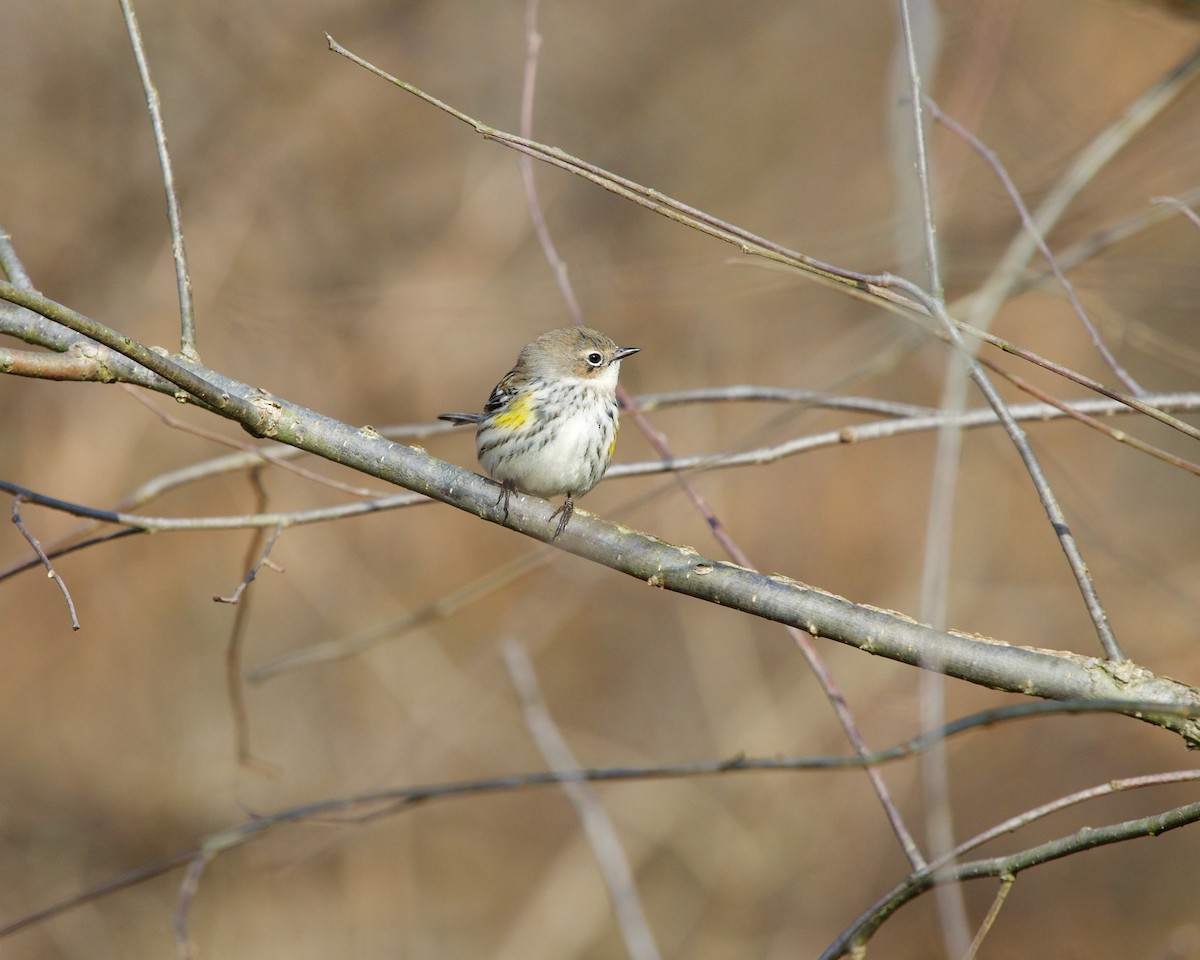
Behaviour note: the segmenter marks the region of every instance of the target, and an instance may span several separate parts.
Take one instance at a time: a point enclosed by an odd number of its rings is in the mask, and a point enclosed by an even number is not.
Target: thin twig
[[[1072,408],[1070,403],[1059,400],[1018,375],[1009,372],[983,357],[978,359],[993,372],[1007,380],[1019,389],[1039,399],[1062,413],[1117,442],[1122,443],[1137,451],[1194,474],[1200,475],[1200,464],[1185,459],[1114,428],[1081,411]]]
[[[567,170],[655,212],[737,246],[745,253],[784,263],[844,288],[857,289],[881,301],[919,310],[919,305],[888,288],[872,284],[867,275],[841,268],[798,253],[703,211],[550,146],[488,126],[412,84],[397,78],[353,53],[326,34],[327,43],[332,51],[475,129],[481,135],[554,166]]]
[[[578,776],[579,765],[546,706],[531,662],[522,645],[514,639],[507,639],[501,647],[511,680],[520,700],[526,728],[572,805],[588,840],[603,878],[628,953],[635,960],[658,960],[660,953],[646,917],[631,869],[615,828],[605,809],[585,780]]]
[[[1200,801],[1170,809],[1158,814],[1094,828],[1084,827],[1072,834],[1060,837],[1010,855],[952,865],[915,874],[875,904],[839,936],[820,956],[819,960],[832,960],[861,950],[882,924],[902,906],[939,884],[989,877],[1009,878],[1024,870],[1102,846],[1140,838],[1151,837],[1200,821]]]
[[[922,564],[921,618],[940,627],[945,627],[955,495],[961,462],[961,430],[947,425],[938,430]],[[910,103],[915,151],[915,174],[921,200],[922,225],[929,276],[929,299],[944,310],[944,292],[933,208],[921,80],[908,0],[899,0],[901,38],[908,70]],[[924,808],[927,838],[935,855],[953,846],[954,836],[947,754],[941,743],[921,759],[920,771],[927,800]],[[945,946],[951,955],[959,954],[968,940],[965,901],[961,889],[947,887],[938,892],[937,905]],[[944,678],[936,668],[922,672],[920,680],[920,717],[923,729],[931,729],[945,724]],[[957,413],[965,406],[965,394],[948,387],[941,407]],[[955,376],[948,376],[947,384],[955,383]]]
[[[910,87],[910,103],[913,113],[914,142],[916,153],[916,174],[921,200],[923,235],[929,274],[929,291],[932,298],[941,302],[944,294],[939,252],[936,237],[936,224],[934,216],[923,111],[922,81],[917,64],[917,55],[908,0],[900,0],[899,5],[902,41],[908,72]]]
[[[396,813],[435,800],[561,785],[562,777],[554,772],[541,771],[491,778],[387,789],[367,794],[321,800],[261,816],[210,835],[201,844],[117,875],[0,926],[0,939],[63,914],[73,908],[170,872],[206,853],[208,858],[246,843],[279,825],[327,818],[340,812],[364,809]],[[716,760],[638,768],[623,767],[582,769],[571,774],[590,782],[616,782],[675,779],[746,772],[787,772],[846,769],[895,761],[919,753],[937,740],[1001,723],[1053,714],[1089,714],[1138,708],[1125,701],[1071,701],[1055,703],[1025,703],[979,712],[867,757],[853,756],[802,758],[777,756],[756,758],[740,755]],[[978,845],[1072,804],[1112,793],[1200,779],[1200,770],[1185,770],[1113,781],[1063,798],[1000,824],[968,843]],[[1183,704],[1178,708],[1181,715],[1196,715],[1200,707]],[[1150,711],[1164,711],[1163,704],[1147,703],[1141,706]],[[923,873],[935,871],[939,865],[935,860]],[[958,856],[971,846],[964,844],[954,851]]]
[[[289,526],[331,521],[404,507],[423,505],[433,502],[424,495],[408,491],[375,500],[293,512],[205,517],[155,517],[93,508],[44,495],[0,478],[0,489],[16,494],[21,493],[30,502],[78,516],[121,525],[148,532],[195,530],[231,530],[282,525]]]
[[[277,570],[281,569],[269,562],[269,555],[278,537],[286,525],[281,523],[276,525],[264,544],[261,534],[265,534],[265,528],[258,528],[259,535],[252,540],[247,555],[246,562],[249,567],[246,574],[231,596],[213,595],[213,602],[234,605],[239,605],[245,591],[254,580],[263,564]],[[253,471],[250,476],[257,490],[262,491],[261,480],[258,471]],[[257,554],[257,561],[253,560]]]
[[[1113,222],[1091,233],[1057,252],[1056,260],[1066,272],[1083,263],[1100,252],[1167,220],[1173,215],[1164,205],[1155,205],[1155,200],[1164,198],[1151,198],[1151,204]],[[1186,204],[1200,202],[1200,187],[1194,187],[1182,193],[1177,199]],[[1043,281],[1048,274],[1043,273],[1027,277],[1018,284],[1014,291],[1019,291]]]
[[[929,865],[928,872],[934,874],[965,854],[1005,835],[1013,833],[1039,820],[1085,802],[1129,790],[1200,780],[1200,770],[1193,769],[1117,779],[1100,785],[1075,792],[1025,811],[991,827],[971,838]],[[894,895],[900,893],[910,884],[922,880],[918,874],[912,874],[875,905],[886,902]]]
[[[584,324],[584,315],[569,278],[568,266],[559,254],[548,227],[543,209],[537,191],[532,158],[526,154],[520,154],[517,159],[532,225],[543,252],[555,276],[559,289],[574,323]],[[519,132],[526,138],[532,138],[534,96],[542,37],[537,28],[537,0],[528,0],[525,13],[526,41],[526,55],[522,88]]]
[[[175,265],[181,324],[181,355],[190,361],[199,361],[196,345],[196,331],[193,299],[182,229],[181,214],[176,192],[158,92],[151,79],[145,49],[131,0],[119,0],[130,39],[152,124],[166,198],[172,253]]]
[[[1125,659],[1100,600],[1093,580],[1064,515],[1025,433],[1012,416],[980,364],[964,348],[957,328],[938,301],[927,300],[927,308],[942,320],[947,331],[955,342],[968,369],[968,374],[1000,419],[1002,425],[1012,441],[1031,479],[1077,584],[1105,654],[1111,660]],[[914,297],[923,296],[922,291],[913,284],[896,278],[897,282]]]
[[[996,153],[956,120],[944,113],[932,98],[926,97],[924,103],[934,118],[966,143],[982,157],[1000,181],[1021,219],[1023,225],[1030,234],[1036,247],[1065,294],[1069,303],[1104,361],[1131,393],[1141,396],[1145,391],[1113,354],[1087,313],[1074,287],[1061,268],[1045,240],[1007,169]]]
[[[1054,374],[1065,378],[1092,391],[1119,401],[1132,409],[1160,422],[1195,440],[1200,440],[1200,429],[1158,409],[1141,399],[1108,387],[1100,382],[1070,369],[1065,366],[1019,346],[1003,338],[951,318],[953,325],[963,333],[982,340],[1012,355],[1028,361]]]
[[[1184,202],[1177,198],[1164,196],[1151,197],[1151,203],[1158,205],[1166,205],[1172,207],[1177,210],[1187,218],[1195,227],[1200,228],[1200,215],[1198,215]]]
[[[1075,160],[1034,211],[1033,220],[1038,235],[1047,235],[1076,196],[1127,143],[1153,121],[1186,87],[1200,71],[1200,45],[1173,67],[1152,87],[1140,96],[1080,152]],[[985,283],[974,296],[969,318],[972,326],[982,329],[987,327],[997,311],[1018,283],[1035,250],[1034,235],[1023,229],[1015,234],[1006,251]]]
[[[131,528],[124,528],[64,546],[58,548],[52,551],[47,551],[47,556],[54,560],[66,555],[104,543],[130,536],[143,534],[148,531]],[[0,568],[0,582],[41,564],[39,559],[22,562],[15,562],[4,568]]]
[[[0,282],[0,298],[23,307],[51,321],[97,342],[149,370],[177,388],[171,393],[180,400],[192,399],[222,416],[238,421],[252,436],[263,437],[272,431],[272,406],[267,395],[260,395],[240,384],[253,398],[233,395],[189,368],[193,361],[172,359],[138,341],[63,305],[31,291],[22,290],[8,282]]]
[[[992,928],[1015,882],[1015,876],[1006,875],[1002,877],[999,887],[987,914],[984,919],[962,960],[974,960],[986,937]]]
[[[110,371],[106,370],[96,357],[73,350],[63,353],[5,348],[0,348],[0,373],[43,380],[81,382],[95,381],[100,382],[114,382]]]
[[[188,423],[168,413],[140,391],[128,385],[122,385],[128,395],[148,409],[168,427],[252,455],[257,461],[279,467],[315,483],[361,498],[378,498],[385,495],[380,491],[330,478],[289,462],[299,451],[293,448],[257,445],[227,437],[194,424]]]
[[[537,549],[521,555],[460,588],[408,613],[345,638],[318,643],[283,655],[247,673],[245,678],[252,683],[259,683],[284,672],[355,656],[387,640],[398,639],[414,629],[450,615],[549,562],[555,555],[551,549]]]
[[[72,597],[64,581],[54,568],[41,546],[37,538],[27,529],[22,520],[20,512],[20,504],[29,498],[21,493],[14,495],[11,517],[13,522],[37,555],[41,563],[46,569],[48,578],[53,579],[64,596],[69,612],[72,630],[77,632],[80,627]]]
[[[763,465],[815,450],[935,430],[948,420],[968,430],[994,426],[1000,422],[993,410],[978,407],[953,417],[925,408],[857,398],[833,398],[818,403],[805,391],[794,392],[765,388],[732,387],[646,395],[637,401],[658,408],[699,401],[726,402],[751,399],[806,403],[840,409],[882,412],[888,419],[811,434],[776,444],[735,453],[709,453],[616,464],[606,474],[606,478],[625,478],[683,471],[702,471]],[[0,490],[22,495],[29,502],[101,522],[127,524],[127,530],[46,551],[52,559],[118,536],[157,531],[220,530],[309,525],[432,502],[427,497],[407,491],[370,501],[300,511],[209,517],[160,517],[96,508],[55,498],[0,479]],[[1094,418],[1131,412],[1124,402],[1101,398],[1061,402],[989,363],[989,367],[1045,401],[1011,406],[1012,417],[1019,422],[1049,422],[1069,416],[1162,461],[1195,473],[1196,464],[1138,440],[1121,431],[1112,432]],[[156,478],[128,499],[140,499],[143,492],[161,493],[167,487],[226,470],[251,467],[263,461],[256,453],[217,458]],[[1200,410],[1200,393],[1149,394],[1145,399],[1162,408],[1183,412]],[[38,565],[40,561],[30,559],[0,569],[0,581]]]
[[[239,764],[270,776],[276,772],[273,766],[255,756],[251,744],[249,717],[242,677],[244,642],[253,595],[245,592],[264,564],[270,564],[269,556],[285,525],[279,524],[267,535],[265,529],[257,530],[248,545],[244,566],[249,569],[233,594],[228,597],[214,596],[213,601],[236,605],[225,655],[226,686],[234,727],[236,756]],[[249,478],[254,488],[259,513],[265,511],[268,495],[262,481],[261,468],[250,471]]]
[[[188,921],[191,905],[197,892],[200,880],[214,854],[202,847],[191,856],[180,885],[172,918],[172,929],[178,960],[195,960],[195,947],[188,930]]]
[[[11,283],[20,289],[35,290],[32,280],[16,250],[11,237],[4,228],[0,226],[0,268]]]
[[[914,319],[931,316],[922,298],[909,297],[888,275],[872,275],[832,265],[801,254],[635,182],[545,144],[492,128],[410,83],[396,78],[351,52],[325,34],[331,50],[475,129],[480,135],[572,173],[670,219],[737,246],[744,253],[792,267],[818,281],[832,284],[850,295],[865,298],[879,306]],[[1073,371],[993,335],[977,325],[955,320],[955,325],[961,331],[1108,396],[1113,397],[1199,440],[1200,429],[1169,417]],[[1173,71],[1127,113],[1124,129],[1145,123],[1183,88],[1200,64],[1200,50]],[[1062,190],[1057,190],[1052,204],[1044,203],[1033,217],[1043,233],[1049,228],[1046,221],[1062,201]],[[987,288],[971,298],[973,309],[985,320],[992,315],[981,305],[985,294],[995,293]],[[1090,171],[1106,151],[1098,148],[1076,166]],[[938,336],[947,336],[938,325],[930,329]],[[1103,135],[1096,142],[1112,139]]]

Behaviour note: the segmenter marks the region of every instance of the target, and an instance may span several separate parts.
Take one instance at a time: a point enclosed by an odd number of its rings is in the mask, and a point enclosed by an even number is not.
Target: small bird
[[[549,518],[560,517],[553,539],[561,535],[574,511],[574,497],[586,494],[600,481],[612,458],[619,425],[619,411],[616,395],[620,362],[641,348],[620,347],[604,334],[585,326],[572,326],[546,332],[521,350],[515,365],[493,389],[481,414],[451,413],[438,418],[459,424],[477,423],[477,458],[489,475],[503,485],[500,497],[507,520],[510,494],[515,490],[546,498],[566,493],[566,500]]]

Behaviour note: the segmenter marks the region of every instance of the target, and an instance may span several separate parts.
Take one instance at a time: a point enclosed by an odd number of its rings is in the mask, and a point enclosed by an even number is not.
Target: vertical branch
[[[227,691],[234,722],[236,752],[238,763],[265,773],[272,773],[270,765],[254,756],[250,743],[249,716],[246,705],[242,674],[244,640],[250,607],[250,594],[244,593],[264,564],[269,562],[269,554],[285,525],[279,522],[268,536],[266,528],[256,530],[249,544],[244,565],[248,571],[231,597],[213,596],[214,602],[233,604],[236,608],[225,657]],[[258,513],[266,509],[268,499],[261,475],[261,468],[255,467],[248,476],[255,489]]]
[[[922,572],[922,618],[945,625],[955,498],[961,458],[962,429],[948,426],[938,431]],[[929,273],[931,301],[943,305],[943,288],[933,208],[920,74],[908,0],[899,0],[901,40],[907,65],[916,163],[916,177],[921,199],[922,222]],[[938,743],[921,759],[920,770],[927,799],[925,809],[928,837],[935,857],[954,846],[954,828],[947,755],[944,743]],[[961,887],[949,884],[938,887],[935,895],[943,938],[949,955],[960,956],[970,941],[965,900]],[[935,669],[921,672],[919,704],[921,728],[927,731],[943,725],[945,718],[944,678]],[[947,399],[957,413],[965,404],[965,380],[960,373],[947,376]],[[954,357],[950,357],[951,371],[956,368]]]
[[[178,960],[194,960],[196,954],[195,945],[191,938],[188,927],[188,917],[203,873],[214,854],[206,848],[202,848],[191,858],[181,882],[172,919],[172,929]]]
[[[176,273],[181,323],[181,355],[187,359],[197,361],[195,317],[190,278],[183,238],[180,208],[177,198],[158,92],[151,79],[143,42],[131,0],[119,0],[132,46],[141,82],[145,95],[152,124],[165,192],[172,250]]]
[[[914,145],[916,154],[917,180],[921,197],[922,220],[929,274],[929,288],[933,297],[939,301],[943,301],[943,287],[936,235],[936,225],[933,212],[926,138],[923,113],[922,88],[908,0],[901,0],[900,11],[903,44],[908,70],[914,130]]]
[[[528,154],[520,153],[518,157],[519,168],[532,224],[542,250],[553,272],[573,322],[577,324],[584,324],[583,312],[570,283],[567,265],[558,253],[549,230],[536,188],[533,160]],[[538,0],[528,0],[525,14],[527,47],[521,98],[520,125],[521,137],[532,138],[534,95],[542,36],[537,27]]]
[[[547,708],[529,657],[521,644],[510,637],[502,646],[505,662],[521,703],[527,729],[549,767],[559,780],[577,815],[600,868],[629,955],[636,960],[659,960],[660,953],[644,912],[631,869],[611,819],[580,771],[580,767]]]

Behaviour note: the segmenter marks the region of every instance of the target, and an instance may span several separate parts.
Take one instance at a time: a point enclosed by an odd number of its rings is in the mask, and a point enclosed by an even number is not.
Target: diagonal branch
[[[658,587],[728,607],[915,666],[936,662],[941,673],[996,689],[1056,700],[1104,698],[1200,704],[1200,690],[1155,675],[1133,664],[1032,649],[929,627],[898,614],[855,603],[790,579],[703,557],[691,547],[670,544],[580,511],[555,546]],[[433,457],[421,448],[392,443],[370,427],[356,428],[231,379],[220,376],[220,388],[141,344],[55,303],[0,283],[0,298],[35,306],[57,321],[60,315],[75,328],[102,336],[119,352],[139,360],[204,401],[212,409],[249,430],[405,488],[548,543],[555,529],[547,502],[525,494],[512,496],[506,516],[490,480]],[[1139,718],[1178,732],[1192,745],[1200,745],[1200,723],[1138,712]]]

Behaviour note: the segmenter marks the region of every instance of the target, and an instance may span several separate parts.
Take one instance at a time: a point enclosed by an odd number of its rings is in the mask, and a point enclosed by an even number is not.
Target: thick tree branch
[[[1009,645],[995,640],[936,630],[899,614],[855,603],[791,579],[704,557],[690,547],[670,544],[580,511],[554,545],[572,553],[662,588],[794,627],[884,657],[917,666],[933,663],[946,675],[999,690],[1054,700],[1099,698],[1191,706],[1200,704],[1200,690],[1153,674],[1135,664]],[[268,437],[437,500],[547,543],[556,528],[549,518],[552,507],[537,497],[513,495],[506,520],[493,481],[433,457],[420,448],[392,443],[370,427],[356,428],[207,370],[204,378],[142,345],[64,307],[0,283],[0,298],[39,308],[56,321],[61,317],[75,329],[108,341],[112,349],[137,360],[256,435]],[[1190,746],[1200,747],[1200,722],[1136,710],[1133,715],[1181,734]]]

